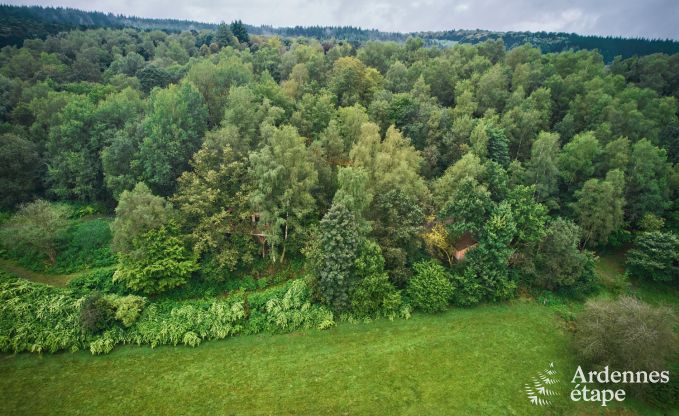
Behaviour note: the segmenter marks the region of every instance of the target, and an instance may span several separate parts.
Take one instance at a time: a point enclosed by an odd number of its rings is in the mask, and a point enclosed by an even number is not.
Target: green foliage
[[[424,218],[424,210],[415,198],[397,189],[378,194],[375,198],[369,216],[372,221],[373,229],[372,234],[380,246],[386,261],[387,269],[393,274],[400,274],[395,281],[403,283],[407,275],[406,266],[421,246],[418,237],[423,228]]]
[[[509,147],[508,140],[503,130],[495,127],[490,127],[487,129],[488,139],[487,149],[488,153],[488,158],[500,164],[503,168],[508,168],[510,160],[509,155]]]
[[[639,234],[635,239],[633,248],[627,252],[627,265],[628,269],[632,275],[640,278],[663,282],[676,281],[679,277],[679,238],[676,234],[656,231]]]
[[[171,206],[161,197],[153,195],[150,190],[145,184],[140,182],[136,185],[132,191],[124,191],[120,196],[120,200],[116,209],[116,217],[111,226],[113,236],[111,247],[114,252],[129,253],[133,250],[133,241],[152,229],[165,224],[170,218],[172,214]]]
[[[118,268],[113,277],[114,281],[124,282],[129,288],[149,294],[158,293],[185,283],[190,276],[198,267],[193,256],[186,250],[178,234],[178,227],[172,221],[155,229],[150,230],[133,240],[132,244],[133,253],[120,253]]]
[[[447,227],[451,235],[458,237],[465,232],[470,232],[476,236],[480,233],[493,208],[493,201],[491,200],[490,193],[484,185],[480,184],[473,178],[464,178],[444,207],[440,216],[451,219],[450,223]]]
[[[145,182],[156,192],[163,195],[167,195],[174,191],[176,178],[187,168],[190,157],[200,146],[201,139],[207,127],[207,111],[202,95],[188,82],[184,82],[180,85],[172,85],[166,89],[157,89],[153,91],[149,99],[149,110],[143,122],[145,136],[140,145],[138,153],[132,164],[133,169],[140,172],[141,179]]]
[[[394,287],[384,270],[385,262],[379,245],[369,240],[365,240],[361,243],[358,255],[354,263],[354,277],[357,283],[351,294],[351,302],[352,312],[358,316],[371,317],[382,315],[393,319],[403,307],[400,293]]]
[[[277,252],[281,251],[280,257],[281,261],[285,256],[286,243],[291,234],[295,232],[295,228],[314,208],[315,202],[309,191],[317,184],[318,176],[303,139],[291,125],[280,128],[268,126],[265,133],[266,143],[261,150],[250,155],[253,179],[255,186],[250,195],[251,204],[259,215],[259,227],[271,249],[271,257],[274,264],[279,258]]]
[[[85,298],[80,307],[80,319],[81,325],[84,331],[90,334],[96,334],[108,328],[111,324],[114,317],[114,313],[113,306],[108,299],[103,296],[98,292],[93,292]]]
[[[400,313],[397,289],[407,288],[414,261],[426,260],[423,248],[452,268],[453,304],[467,305],[510,298],[521,278],[530,286],[581,296],[596,287],[592,255],[581,247],[625,247],[633,232],[676,231],[679,203],[677,90],[676,57],[656,55],[606,63],[610,55],[585,50],[558,52],[567,40],[574,47],[598,45],[594,39],[554,34],[499,34],[453,31],[405,36],[343,28],[255,28],[237,22],[195,26],[190,30],[91,29],[67,31],[47,38],[28,39],[0,52],[0,190],[0,208],[13,210],[19,203],[48,197],[77,204],[74,215],[60,215],[56,205],[39,202],[31,220],[23,208],[2,226],[3,255],[35,271],[73,273],[72,295],[85,297],[94,289],[108,295],[165,292],[154,298],[166,301],[207,300],[238,289],[257,290],[282,282],[301,271],[299,251],[304,245],[310,290],[316,300],[339,313],[373,315]],[[672,280],[675,255],[669,238],[655,238],[644,247],[642,237],[631,254],[630,272]],[[96,352],[110,351],[131,329],[117,320],[97,337],[81,343]],[[183,327],[170,340],[196,346],[205,339],[205,330]],[[187,22],[129,19],[124,24],[187,29]],[[106,26],[119,17],[61,10],[55,21],[86,15]],[[119,257],[115,283],[111,277],[112,252]],[[110,233],[104,218],[117,203]],[[377,37],[403,42],[352,42]],[[260,317],[253,321],[263,329],[271,323]],[[324,40],[296,38],[300,33]],[[10,15],[8,27],[19,27]],[[473,39],[474,45],[452,45]],[[252,310],[243,298],[245,314]]]
[[[527,174],[529,183],[536,185],[536,197],[538,201],[546,203],[550,208],[554,208],[557,203],[553,198],[556,197],[558,189],[558,181],[560,174],[558,158],[559,148],[559,135],[555,133],[541,132],[537,138],[533,143],[531,150],[531,157],[528,163],[528,169]]]
[[[594,273],[594,255],[590,252],[579,249],[580,237],[580,228],[572,222],[559,217],[549,224],[544,237],[532,251],[525,255],[519,267],[529,283],[550,290],[565,289],[579,295],[591,291],[596,281]]]
[[[451,298],[453,297],[454,289],[447,272],[445,268],[433,260],[423,262],[418,262],[413,265],[414,275],[408,282],[406,293],[411,304],[416,308],[429,313],[442,311],[446,309]]]
[[[108,268],[96,269],[78,276],[68,282],[67,287],[71,289],[76,293],[84,295],[92,291],[97,291],[104,294],[124,294],[127,289],[123,283],[113,281],[113,277],[115,270],[114,266]]]
[[[598,140],[592,132],[586,132],[576,136],[574,139],[565,145],[562,152],[559,156],[558,163],[559,172],[563,179],[570,189],[576,189],[589,178],[594,174],[597,159],[601,152],[600,146]]]
[[[59,255],[53,271],[58,272],[73,272],[88,268],[97,268],[111,266],[115,264],[115,258],[112,254],[110,248],[111,236],[110,221],[102,219],[95,219],[91,220],[83,220],[72,225],[64,234]]]
[[[610,235],[621,228],[623,224],[624,190],[624,174],[619,170],[614,170],[607,173],[605,180],[591,179],[586,182],[581,189],[575,192],[576,201],[573,207],[582,230],[585,244],[590,242],[596,246],[607,242]]]
[[[11,277],[4,273],[0,273],[0,350],[10,352],[30,351],[35,352],[67,350],[75,351],[84,347],[85,336],[80,327],[80,306],[84,300],[75,296],[68,292],[59,290],[45,285],[33,283],[22,279]]]
[[[588,301],[583,312],[577,318],[577,328],[575,346],[581,357],[586,363],[601,366],[607,365],[613,368],[621,368],[632,371],[642,371],[664,370],[670,357],[677,349],[677,338],[673,327],[676,323],[676,317],[671,309],[666,307],[654,307],[630,297],[622,297],[615,301]],[[641,331],[645,334],[643,342],[635,342],[636,338]]]
[[[11,209],[16,205],[29,199],[35,191],[38,184],[39,175],[39,156],[37,147],[34,143],[16,135],[10,134],[1,134],[0,139],[0,208],[5,209]]]
[[[381,84],[382,78],[378,71],[373,68],[366,67],[362,62],[355,58],[347,56],[339,58],[334,62],[329,84],[331,92],[337,97],[339,106],[350,106],[357,103],[366,102],[370,99],[377,88]]]
[[[652,213],[646,213],[639,222],[639,227],[642,231],[646,232],[650,232],[659,231],[663,228],[665,221],[662,217],[658,217]]]
[[[178,180],[179,188],[172,200],[177,207],[183,227],[193,248],[193,252],[201,259],[202,267],[216,280],[239,267],[250,265],[254,260],[257,249],[250,235],[252,226],[246,195],[248,187],[246,164],[236,156],[229,144],[230,135],[208,134],[200,150],[194,154],[192,161],[193,170],[185,172]]]
[[[131,327],[138,319],[146,304],[146,298],[141,297],[139,296],[129,295],[121,297],[115,296],[110,298],[109,300],[115,312],[115,319],[122,323],[124,327]]]
[[[636,221],[642,218],[644,214],[648,212],[661,215],[668,206],[668,173],[669,169],[666,150],[655,147],[647,139],[643,139],[632,146],[631,166],[629,177],[629,184],[627,188],[627,197],[629,208],[629,216],[632,221]]]
[[[52,204],[43,200],[37,201],[24,205],[20,209],[13,217],[2,226],[2,243],[7,249],[19,250],[46,258],[52,266],[57,260],[58,239],[62,237],[67,228],[70,209],[64,205]]]
[[[451,282],[453,286],[452,304],[460,306],[472,306],[477,304],[484,299],[484,289],[480,282],[474,269],[468,266],[459,272],[456,272],[451,275]]]
[[[359,234],[353,214],[343,204],[334,204],[320,222],[318,241],[318,245],[311,254],[311,265],[314,275],[317,279],[317,296],[323,304],[330,306],[334,311],[346,311],[350,305],[350,294],[355,284],[353,276],[353,266],[358,254],[357,249],[359,242]]]
[[[466,278],[475,279],[482,288],[484,293],[482,298],[495,301],[508,299],[513,296],[516,286],[516,282],[509,272],[509,260],[516,250],[509,246],[516,234],[516,224],[513,217],[510,205],[506,202],[502,202],[493,211],[488,221],[484,224],[478,246],[473,248],[465,256],[466,269],[462,275]],[[473,294],[467,298],[474,298]]]
[[[220,339],[241,333],[287,332],[303,328],[325,329],[334,325],[333,314],[327,309],[311,303],[308,285],[304,280],[296,280],[274,288],[248,295],[237,294],[226,299],[199,300],[175,302],[170,300],[151,302],[137,296],[100,295],[97,291],[81,299],[71,290],[59,289],[0,274],[0,351],[29,351],[33,352],[88,349],[94,354],[108,353],[119,343],[130,343],[153,346],[186,344],[193,347],[205,340]],[[83,331],[81,324],[88,330]]]

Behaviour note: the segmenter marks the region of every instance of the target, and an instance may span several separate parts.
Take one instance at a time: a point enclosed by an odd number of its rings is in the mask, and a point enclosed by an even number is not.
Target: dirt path
[[[18,277],[20,277],[32,281],[47,284],[58,287],[65,287],[68,282],[82,273],[83,272],[68,274],[48,274],[36,272],[26,269],[9,260],[4,259],[0,259],[0,269]]]

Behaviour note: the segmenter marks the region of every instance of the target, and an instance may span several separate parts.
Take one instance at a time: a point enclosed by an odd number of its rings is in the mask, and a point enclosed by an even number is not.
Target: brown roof
[[[473,237],[471,233],[467,232],[465,232],[457,241],[454,245],[454,246],[457,251],[463,250],[472,246],[476,244],[477,242]]]

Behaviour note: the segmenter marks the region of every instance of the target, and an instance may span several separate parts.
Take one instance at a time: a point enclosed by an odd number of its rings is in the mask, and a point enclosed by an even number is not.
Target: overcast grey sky
[[[47,0],[41,1],[9,0],[9,4],[38,4],[46,6],[62,6],[148,17],[188,19],[209,22],[230,21],[237,18],[254,25],[266,24],[275,26],[314,25],[350,25],[383,30],[404,32],[451,29],[470,29],[550,31],[561,31],[585,34],[637,36],[679,39],[679,0],[424,0],[210,0]]]

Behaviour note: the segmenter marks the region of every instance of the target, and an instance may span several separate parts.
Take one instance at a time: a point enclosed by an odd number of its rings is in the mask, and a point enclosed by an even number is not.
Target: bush
[[[109,221],[101,219],[96,219],[79,222],[70,227],[66,232],[62,240],[60,253],[55,266],[54,271],[65,273],[69,273],[88,268],[103,267],[115,265],[115,258],[111,252],[109,247],[111,239],[111,234]]]
[[[68,350],[75,351],[83,347],[86,337],[80,327],[80,305],[83,299],[73,295],[70,291],[59,289],[10,276],[0,271],[0,351],[11,352],[29,351],[34,352]]]
[[[451,281],[453,285],[453,290],[452,303],[459,306],[472,306],[477,304],[482,300],[484,292],[483,288],[478,280],[475,271],[469,268],[465,268],[462,273],[454,273],[451,277]]]
[[[80,308],[80,319],[81,325],[84,331],[90,334],[96,334],[108,328],[112,324],[114,316],[113,306],[109,301],[98,292],[93,292],[87,297],[85,299]]]
[[[633,276],[643,278],[667,282],[679,279],[679,237],[673,233],[651,232],[643,233],[636,238],[634,246],[627,254],[627,263],[628,269]]]
[[[351,294],[351,310],[359,316],[368,317],[382,315],[392,318],[398,313],[402,305],[401,295],[396,290],[389,278],[388,274],[384,271],[385,263],[380,246],[375,241],[363,240],[359,246],[358,255],[354,262],[354,280],[358,281]]]
[[[354,291],[352,298],[352,309],[355,314],[366,317],[383,314],[388,317],[395,317],[402,306],[402,301],[400,293],[394,287],[386,273],[382,273],[367,277],[360,282]]]
[[[103,296],[95,292],[82,299],[72,290],[55,288],[13,277],[0,273],[0,351],[11,352],[30,351],[34,352],[68,350],[75,351],[86,347],[94,354],[108,353],[118,344],[123,343],[153,346],[182,344],[196,346],[205,340],[220,339],[241,333],[245,334],[287,332],[302,328],[327,329],[335,324],[331,310],[311,303],[307,281],[300,279],[247,296],[240,292],[225,299],[213,300],[191,300],[177,301],[167,300],[145,304],[144,299],[134,296]],[[116,319],[123,325],[115,325]]]
[[[438,312],[446,309],[449,301],[453,294],[453,286],[449,280],[448,275],[444,267],[434,261],[430,260],[414,264],[413,266],[415,273],[408,283],[407,294],[413,306],[426,312]]]
[[[138,319],[146,303],[146,299],[139,296],[130,295],[122,297],[113,297],[109,298],[115,310],[115,319],[122,323],[126,327],[132,326]]]
[[[670,379],[668,383],[660,383],[649,385],[648,391],[646,391],[643,398],[651,404],[662,409],[676,409],[679,404],[679,378],[675,375],[679,374],[679,364],[675,363],[669,367],[670,375]]]
[[[134,251],[130,253],[120,253],[118,270],[114,274],[113,280],[123,282],[131,289],[149,294],[158,293],[184,284],[198,267],[196,261],[184,246],[179,236],[179,232],[176,226],[171,220],[167,226],[163,225],[159,228],[148,231],[133,241]]]
[[[653,307],[632,297],[622,297],[615,301],[588,301],[583,312],[577,318],[577,331],[575,335],[575,347],[584,361],[589,364],[633,371],[649,371],[666,369],[667,360],[678,348],[677,339],[674,333],[675,317],[671,309],[664,307]]]
[[[104,294],[116,294],[123,295],[126,291],[126,287],[120,282],[114,282],[113,277],[116,268],[102,268],[85,273],[69,281],[67,287],[80,294],[85,295],[92,291],[98,291]]]

